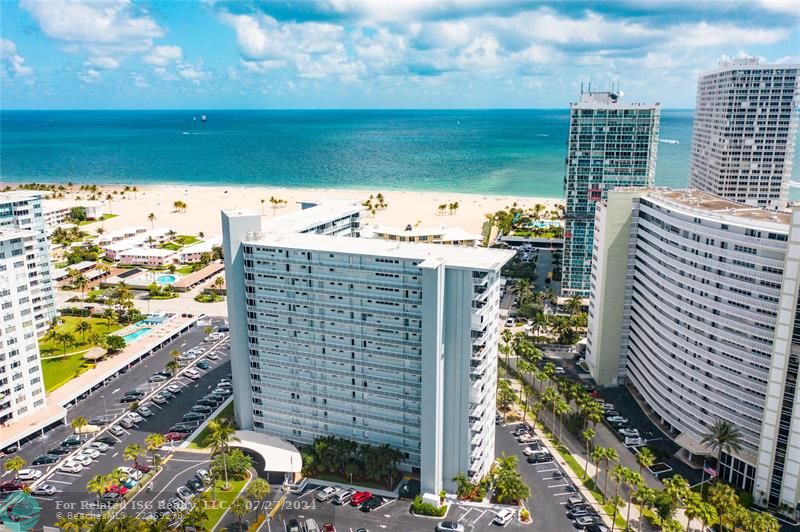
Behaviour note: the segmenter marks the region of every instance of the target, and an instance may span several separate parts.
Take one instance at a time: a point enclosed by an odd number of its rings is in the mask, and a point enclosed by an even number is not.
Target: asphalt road
[[[173,424],[179,421],[197,400],[213,388],[219,380],[230,372],[229,354],[227,340],[221,343],[213,350],[220,355],[219,361],[210,361],[211,366],[197,382],[184,377],[177,377],[167,382],[148,386],[147,380],[154,372],[162,369],[170,359],[169,352],[173,349],[185,350],[197,345],[212,346],[215,342],[203,343],[205,322],[160,351],[152,355],[72,407],[68,419],[81,416],[89,419],[106,414],[110,416],[119,415],[125,411],[124,406],[117,402],[125,392],[134,388],[152,390],[175,382],[182,386],[182,392],[163,406],[144,401],[156,413],[118,438],[119,442],[97,458],[76,475],[56,471],[58,464],[31,467],[53,473],[45,482],[54,486],[60,492],[52,497],[36,497],[41,508],[39,525],[53,524],[60,516],[69,512],[96,512],[95,497],[86,492],[86,483],[96,474],[107,474],[120,465],[129,465],[121,457],[123,449],[130,444],[137,443],[144,446],[144,439],[148,434],[156,432],[164,433]],[[57,447],[62,439],[72,434],[72,429],[67,426],[61,426],[23,445],[18,453],[29,463],[45,449]],[[139,461],[150,461],[149,455]],[[215,320],[215,325],[222,324],[221,320]],[[5,473],[5,479],[11,478],[9,473]],[[162,455],[170,449],[165,447]]]

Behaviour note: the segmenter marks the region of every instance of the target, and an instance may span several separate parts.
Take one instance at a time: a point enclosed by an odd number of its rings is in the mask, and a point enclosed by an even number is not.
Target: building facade
[[[742,203],[766,208],[781,209],[787,205],[789,182],[792,172],[798,121],[797,109],[800,92],[799,77],[800,65],[762,65],[757,58],[743,58],[721,63],[718,68],[700,76],[698,83],[690,165],[690,186]]]
[[[0,398],[0,423],[13,423],[45,406],[45,393],[38,346],[34,299],[34,288],[31,284],[30,269],[26,255],[36,248],[40,234],[31,230],[17,229],[0,229],[0,320]]]
[[[10,231],[16,229],[30,230],[35,237],[31,240],[27,240],[23,256],[28,275],[29,290],[34,322],[37,334],[44,334],[57,314],[54,296],[48,242],[40,194],[17,191],[0,194],[0,231]]]
[[[790,264],[787,249],[790,234],[800,240],[800,225],[791,224],[790,215],[742,205],[698,190],[645,189],[610,191],[608,200],[599,205],[589,313],[589,333],[586,360],[592,374],[602,386],[626,385],[652,411],[690,458],[712,454],[701,441],[713,423],[723,419],[740,429],[743,439],[741,452],[723,455],[719,474],[725,481],[752,492],[759,503],[775,507],[780,503],[797,504],[797,479],[800,451],[800,426],[791,361],[793,356],[792,324],[796,315],[798,268]],[[786,429],[783,439],[769,424]]]
[[[561,295],[589,297],[595,203],[606,198],[607,191],[616,187],[637,186],[651,186],[654,182],[660,119],[660,104],[623,103],[621,94],[605,92],[582,93],[580,101],[570,105],[570,126],[565,179],[565,224]]]
[[[303,234],[265,231],[260,216],[250,213],[223,212],[223,238],[237,419],[242,426],[276,435],[303,446],[319,437],[333,435],[361,443],[390,446],[404,453],[403,468],[419,472],[424,493],[436,493],[443,488],[453,489],[451,478],[461,472],[476,480],[486,474],[494,460],[494,414],[499,316],[500,267],[514,255],[509,251],[334,237],[326,229]],[[355,217],[348,233],[354,237],[359,222]]]

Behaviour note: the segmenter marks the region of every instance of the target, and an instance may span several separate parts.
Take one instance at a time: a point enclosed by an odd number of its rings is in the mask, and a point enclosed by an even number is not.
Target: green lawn
[[[205,448],[205,439],[210,434],[210,430],[207,425],[203,429],[192,441],[189,445],[189,448]],[[234,403],[233,401],[227,405],[214,419],[227,418],[232,418],[234,415]]]
[[[231,488],[229,491],[222,491],[221,488],[224,483],[223,479],[215,481],[216,491],[216,499],[218,503],[216,508],[211,508],[206,511],[209,519],[206,524],[206,528],[209,530],[213,529],[216,524],[222,517],[231,504],[243,489],[247,482],[247,478],[240,480],[230,480]]]
[[[93,220],[86,220],[78,223],[79,226],[100,222],[106,220],[117,217],[119,215],[113,214],[105,214],[102,218]]]
[[[69,332],[73,334],[76,344],[67,346],[66,352],[85,351],[94,346],[94,344],[84,340],[84,334],[75,331],[76,325],[81,321],[87,321],[93,328],[85,334],[85,338],[88,339],[92,333],[97,333],[102,335],[106,335],[118,330],[122,327],[119,324],[112,322],[110,328],[107,324],[107,320],[100,318],[84,318],[72,316],[63,316],[59,318],[62,323],[57,329],[58,333]],[[42,339],[39,345],[40,351],[44,358],[51,355],[54,356],[64,354],[64,347],[61,343]]]
[[[179,235],[175,237],[174,242],[184,246],[192,244],[200,241],[201,240],[197,237],[189,235]]]
[[[169,242],[161,244],[158,247],[162,249],[166,249],[174,251],[176,251],[180,250],[182,246],[178,244],[176,244],[172,242]]]
[[[42,360],[42,366],[43,376],[46,392],[48,393],[58,388],[82,373],[93,367],[93,364],[85,362],[81,354],[77,354],[62,358],[57,358],[50,360]]]
[[[192,265],[187,265],[176,268],[176,273],[178,273],[182,275],[187,275],[193,272],[194,270]]]

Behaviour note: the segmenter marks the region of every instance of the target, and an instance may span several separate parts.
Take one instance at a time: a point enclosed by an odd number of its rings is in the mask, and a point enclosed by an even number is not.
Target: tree
[[[591,443],[596,436],[596,432],[591,428],[582,431],[581,435],[586,445],[586,459],[583,477],[585,478],[587,474],[588,464],[591,450],[590,449]]]
[[[271,488],[268,482],[264,479],[260,478],[255,478],[250,484],[247,489],[247,495],[251,500],[259,502],[263,501],[271,492]]]
[[[581,311],[582,307],[582,300],[576,295],[574,295],[568,299],[565,306],[570,314],[570,316],[573,316]]]
[[[86,486],[87,492],[91,494],[96,494],[97,498],[98,506],[100,505],[100,498],[105,492],[111,483],[107,475],[97,474],[91,478],[88,482]]]
[[[72,420],[70,424],[76,434],[81,435],[82,429],[88,425],[88,421],[82,416],[77,416]]]
[[[147,218],[148,220],[151,224],[151,229],[155,228],[154,227],[154,223],[156,219],[156,217],[155,213],[152,212],[148,214]]]
[[[19,471],[25,467],[26,461],[20,456],[15,456],[8,459],[4,464],[4,468],[6,471],[10,471],[14,473],[15,479],[18,478]]]
[[[641,532],[642,526],[644,520],[643,515],[644,508],[652,508],[655,504],[656,490],[645,485],[642,485],[637,491],[634,498],[638,504],[640,517],[638,521],[638,530]]]
[[[446,204],[439,204],[437,208],[439,212],[440,215],[443,215],[447,209],[448,207],[449,206],[445,203]]]
[[[83,343],[86,343],[86,333],[92,330],[91,326],[86,320],[82,320],[76,324],[75,331],[82,334]]]
[[[605,465],[604,482],[603,494],[607,499],[607,486],[609,471],[610,462],[615,462],[619,461],[619,456],[616,449],[612,447],[607,448],[603,448],[602,457]]]
[[[78,274],[72,281],[73,285],[80,290],[81,294],[81,299],[84,299],[84,292],[86,287],[88,286],[89,282],[83,274]]]
[[[157,467],[157,457],[158,459],[157,450],[160,449],[166,442],[166,438],[162,434],[158,433],[151,433],[146,436],[145,441],[146,449],[152,453],[152,461],[153,467]]]
[[[701,443],[711,450],[715,455],[717,463],[717,473],[719,474],[721,454],[724,452],[730,454],[741,451],[743,442],[743,437],[741,431],[728,421],[722,420],[716,420],[709,429],[708,433],[704,434]]]
[[[228,471],[227,456],[229,448],[229,444],[234,441],[239,441],[235,434],[235,427],[230,419],[224,418],[222,419],[215,419],[210,421],[207,426],[211,432],[206,439],[206,444],[212,448],[212,454],[220,453],[223,461],[224,485],[224,489],[229,489],[230,485],[228,477]]]
[[[169,354],[172,360],[177,362],[181,354],[179,350],[177,349],[172,349]]]
[[[106,308],[101,316],[107,320],[107,326],[110,327],[113,320],[119,319],[115,311],[111,308]]]
[[[641,447],[636,457],[637,462],[639,466],[639,473],[642,474],[642,469],[651,467],[654,463],[656,458],[655,455],[650,448],[646,447]]]
[[[717,482],[708,489],[708,501],[715,509],[717,513],[721,530],[724,530],[724,523],[725,517],[737,507],[739,506],[739,499],[734,489],[730,486],[721,482]]]
[[[239,530],[244,530],[243,522],[243,518],[248,514],[250,510],[250,506],[247,500],[243,497],[237,497],[233,502],[230,507],[230,511],[236,516],[239,524]]]
[[[568,403],[562,397],[557,397],[554,402],[552,407],[554,415],[558,415],[559,421],[559,425],[558,440],[561,441],[562,432],[563,428],[563,415],[570,413],[571,410]]]
[[[618,495],[613,496],[608,502],[613,508],[613,512],[611,518],[612,525],[611,532],[615,531],[614,530],[616,517],[617,517],[619,510],[626,502]]]
[[[696,493],[697,497],[693,497],[688,501],[684,512],[687,518],[687,532],[689,532],[692,521],[697,520],[701,522],[703,531],[710,524],[717,519],[717,512],[713,505],[707,502],[703,502],[701,497]]]
[[[126,346],[126,342],[124,338],[120,336],[116,335],[110,335],[106,337],[105,344],[109,352],[113,353],[117,352],[121,350]]]
[[[781,528],[777,519],[769,513],[757,511],[748,511],[745,526],[746,532],[779,532]]]
[[[497,459],[497,466],[494,473],[494,477],[495,495],[498,502],[506,504],[516,504],[521,501],[526,500],[530,495],[530,489],[525,483],[518,470],[518,457],[513,455],[508,456],[503,453],[501,457]]]
[[[75,338],[71,333],[68,332],[56,333],[55,340],[62,345],[63,350],[63,354],[66,354],[67,348],[71,346],[75,345]]]
[[[165,369],[174,375],[180,368],[180,363],[176,360],[171,360],[165,365]]]
[[[123,452],[123,460],[131,460],[134,462],[134,466],[138,468],[138,457],[145,455],[145,449],[141,445],[137,444],[131,444],[126,447]]]

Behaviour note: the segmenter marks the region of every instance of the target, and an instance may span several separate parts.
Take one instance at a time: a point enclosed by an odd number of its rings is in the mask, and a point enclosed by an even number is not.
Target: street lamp
[[[106,401],[104,395],[100,397],[103,401],[104,413],[103,417],[104,421],[106,421],[108,420],[107,416],[107,412]]]

